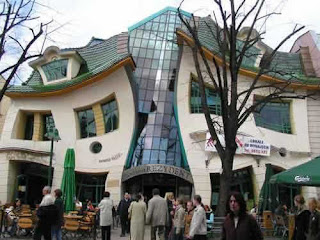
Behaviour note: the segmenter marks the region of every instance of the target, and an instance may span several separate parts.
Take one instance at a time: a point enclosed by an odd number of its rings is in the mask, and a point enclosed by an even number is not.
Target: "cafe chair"
[[[65,222],[63,230],[63,238],[65,239],[74,238],[78,236],[79,235],[79,231],[80,225],[79,221],[75,219],[65,219]]]

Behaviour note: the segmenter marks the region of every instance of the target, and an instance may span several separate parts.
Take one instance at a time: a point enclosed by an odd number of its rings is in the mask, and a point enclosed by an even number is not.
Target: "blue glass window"
[[[32,140],[33,136],[34,122],[34,115],[32,114],[28,115],[27,114],[26,119],[25,132],[24,139],[27,140]]]
[[[201,96],[199,87],[199,83],[192,81],[191,84],[191,96],[190,101],[191,113],[203,113],[201,101]],[[205,89],[207,99],[207,103],[209,107],[211,115],[212,114],[221,115],[221,103],[220,99],[218,95],[215,91],[214,89],[207,87]]]
[[[118,128],[119,122],[119,116],[117,104],[115,100],[113,100],[109,102],[103,105],[102,104],[103,115],[104,113],[105,131],[107,133],[113,131]]]
[[[53,132],[53,131],[55,127],[54,119],[53,118],[52,114],[45,114],[47,115],[43,115],[43,139],[44,141],[48,141],[49,140],[45,135],[49,132]]]
[[[86,138],[96,136],[96,127],[93,110],[91,108],[86,110],[80,111],[79,110],[78,115],[80,130],[80,137],[82,138]]]
[[[292,128],[290,118],[290,102],[272,102],[268,103],[256,112],[254,114],[255,121],[257,126],[265,128],[276,131],[278,132],[291,134],[292,132]]]
[[[57,60],[53,60],[53,61],[43,65],[42,68],[46,76],[48,82],[49,82],[64,78],[67,76],[67,71],[68,59],[61,59]]]

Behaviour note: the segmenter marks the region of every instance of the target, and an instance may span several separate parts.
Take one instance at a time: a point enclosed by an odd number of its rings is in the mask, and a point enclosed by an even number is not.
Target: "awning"
[[[280,173],[275,175],[271,177],[270,182],[272,184],[289,184],[293,185],[312,186],[320,186],[320,156],[319,156],[311,160],[310,160],[310,161]]]

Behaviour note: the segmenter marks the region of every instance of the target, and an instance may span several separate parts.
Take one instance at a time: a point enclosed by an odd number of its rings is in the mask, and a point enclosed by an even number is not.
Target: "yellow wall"
[[[104,118],[102,110],[101,105],[100,103],[96,103],[96,104],[92,106],[92,108],[94,115],[96,127],[96,132],[97,136],[100,136],[105,134],[105,127]]]
[[[35,141],[42,141],[43,139],[43,118],[41,113],[34,113],[34,124],[33,135],[32,140]]]

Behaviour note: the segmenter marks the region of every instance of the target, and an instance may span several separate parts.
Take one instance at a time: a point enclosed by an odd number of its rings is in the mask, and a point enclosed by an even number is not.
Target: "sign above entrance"
[[[252,137],[242,136],[236,136],[236,140],[237,148],[236,154],[244,154],[255,155],[266,156],[270,156],[271,145],[267,143],[263,140]],[[215,151],[217,151],[215,147],[216,141],[217,140],[212,139],[210,133],[207,133],[206,136],[205,151],[217,152]],[[225,147],[225,140],[223,135],[219,133],[218,137],[223,147],[224,145]]]
[[[126,181],[132,178],[140,175],[156,173],[173,175],[174,176],[179,177],[193,184],[193,179],[191,173],[183,169],[178,167],[160,164],[147,164],[149,165],[144,165],[132,168],[124,171],[122,175],[122,182]]]

